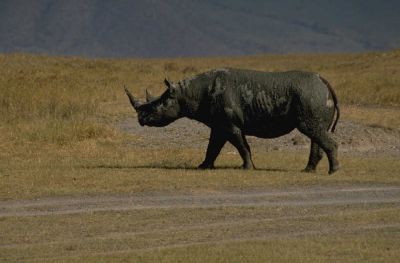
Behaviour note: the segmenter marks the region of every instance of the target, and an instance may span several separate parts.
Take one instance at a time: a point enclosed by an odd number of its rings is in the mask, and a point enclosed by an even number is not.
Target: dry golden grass
[[[400,106],[400,90],[398,84],[400,80],[400,49],[391,52],[379,53],[328,55],[286,55],[276,56],[270,55],[249,57],[176,59],[166,60],[90,60],[75,58],[46,57],[20,54],[10,55],[0,55],[0,87],[2,94],[0,102],[1,118],[7,121],[24,118],[56,118],[67,119],[78,117],[99,116],[100,104],[122,101],[124,95],[120,90],[125,83],[136,93],[142,96],[145,88],[150,88],[156,92],[162,92],[162,80],[166,75],[173,80],[177,80],[213,68],[228,66],[269,71],[280,71],[296,69],[315,71],[320,73],[330,81],[338,94],[341,103],[348,104],[373,104],[383,106]]]
[[[122,90],[124,83],[139,96],[144,96],[144,89],[149,88],[155,93],[163,91],[162,80],[166,75],[174,81],[212,68],[227,66],[272,71],[297,69],[318,71],[332,83],[343,106],[343,118],[394,129],[399,129],[400,84],[400,50],[382,53],[314,55],[269,55],[249,57],[217,58],[193,58],[162,60],[96,60],[28,55],[24,54],[0,55],[0,133],[0,191],[2,199],[85,192],[126,191],[149,189],[163,190],[163,174],[171,175],[171,181],[180,176],[187,180],[187,187],[201,174],[213,174],[208,184],[215,180],[214,175],[220,175],[225,179],[227,171],[200,172],[191,170],[150,170],[158,176],[154,187],[151,179],[137,186],[135,174],[143,175],[150,172],[130,167],[151,165],[151,160],[166,159],[171,167],[189,166],[194,167],[201,159],[204,149],[194,152],[170,149],[181,154],[176,159],[160,158],[145,150],[139,153],[122,146],[131,141],[129,137],[114,128],[113,121],[133,114]],[[258,158],[265,159],[266,164],[280,164],[275,155],[267,153]],[[292,171],[299,171],[304,161],[303,157],[301,161],[290,159],[286,163],[295,163]],[[271,183],[273,175],[264,180],[263,184],[279,185],[279,180],[286,180],[277,172],[277,183]],[[243,185],[240,171],[236,171],[239,177],[230,184]],[[398,180],[389,172],[385,177],[391,182]],[[74,177],[83,178],[86,183],[74,183]],[[356,171],[359,164],[356,158],[355,163],[350,169]],[[231,166],[230,161],[222,161],[223,165]],[[116,177],[125,183],[112,182]],[[397,168],[396,164],[390,165],[388,170]],[[110,173],[120,176],[124,174],[123,178],[116,176],[109,177]],[[298,177],[297,172],[293,172],[291,176]],[[377,176],[372,173],[365,178]],[[176,187],[186,189],[178,183]],[[158,153],[166,156],[168,152]],[[257,170],[254,174],[263,174]],[[286,158],[297,158],[292,155]],[[249,185],[260,183],[255,181]]]
[[[342,105],[342,118],[391,129],[400,129],[400,50],[387,52],[356,54],[283,55],[224,58],[193,58],[162,60],[97,60],[40,56],[22,54],[0,55],[0,200],[41,198],[48,197],[159,192],[170,193],[204,193],[228,190],[247,190],[301,186],[400,185],[400,163],[397,156],[379,156],[365,157],[349,154],[341,156],[342,170],[333,176],[326,176],[327,164],[324,159],[316,174],[299,173],[307,159],[307,154],[291,153],[276,151],[257,153],[253,158],[259,170],[243,171],[234,168],[241,164],[238,155],[222,154],[217,163],[219,170],[201,171],[194,169],[203,157],[205,149],[165,148],[154,151],[129,147],[129,143],[137,138],[115,129],[115,122],[133,113],[122,90],[124,83],[139,97],[144,97],[144,90],[149,87],[155,95],[163,90],[162,81],[165,76],[176,80],[210,69],[224,66],[272,71],[296,69],[317,71],[331,82]],[[313,212],[299,208],[291,211],[296,214],[315,213],[315,217],[282,221],[277,210],[265,208],[209,211],[204,209],[192,210],[150,210],[143,212],[110,212],[61,216],[0,218],[0,260],[19,262],[23,260],[96,262],[111,261],[217,262],[293,262],[372,261],[395,262],[399,255],[398,207],[338,207],[334,215],[318,215],[332,207],[318,208]],[[263,217],[271,216],[271,220],[242,229],[237,227],[176,231],[167,227],[205,221],[215,218],[222,220],[228,215],[239,217],[248,213]],[[300,235],[290,236],[281,235],[255,240],[219,243],[211,238],[215,235],[223,240],[233,233],[258,233],[261,227],[273,233],[280,229],[299,231]],[[301,235],[302,230],[311,231],[316,227],[328,227],[328,234]],[[170,244],[186,244],[149,250],[128,250],[132,248]],[[165,232],[141,233],[141,227],[167,228]],[[342,214],[342,209],[349,209],[351,214]],[[197,244],[208,239],[211,243]]]
[[[389,129],[395,129],[400,130],[400,112],[399,108],[395,107],[390,107],[368,106],[344,105],[346,106],[341,107],[342,114],[344,118],[352,121],[362,123],[371,126],[383,127]]]

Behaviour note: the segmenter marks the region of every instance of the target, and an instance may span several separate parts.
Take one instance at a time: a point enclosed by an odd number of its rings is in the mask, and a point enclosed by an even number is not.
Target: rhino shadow
[[[212,169],[199,169],[198,167],[194,166],[167,165],[161,164],[156,164],[134,165],[114,165],[103,164],[99,165],[92,165],[82,166],[82,168],[89,169],[155,169],[178,170],[194,170],[201,171],[224,170],[244,170],[239,166],[218,166]],[[289,170],[280,168],[254,168],[254,171],[278,172],[289,172]]]

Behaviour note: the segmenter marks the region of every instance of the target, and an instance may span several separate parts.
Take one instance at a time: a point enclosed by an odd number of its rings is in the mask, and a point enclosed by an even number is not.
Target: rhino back
[[[276,137],[287,133],[294,129],[299,116],[299,112],[313,111],[316,105],[326,105],[326,97],[329,92],[316,73],[298,71],[278,72],[267,72],[227,68],[207,72],[186,80],[188,85],[199,94],[198,99],[203,105],[200,116],[208,126],[225,125],[232,123],[242,128],[246,134],[262,137]]]

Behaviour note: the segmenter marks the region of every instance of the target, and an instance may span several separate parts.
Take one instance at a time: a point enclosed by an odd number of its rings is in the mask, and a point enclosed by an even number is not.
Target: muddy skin
[[[143,125],[158,127],[165,126],[180,118],[185,117],[199,121],[210,127],[211,133],[205,159],[200,165],[200,169],[212,169],[216,159],[226,142],[231,143],[238,151],[243,161],[243,169],[254,169],[250,148],[246,140],[246,134],[262,138],[275,138],[286,134],[296,129],[311,139],[309,160],[303,172],[314,172],[324,152],[328,155],[330,175],[340,169],[337,157],[337,150],[338,146],[330,133],[334,131],[340,115],[337,98],[332,88],[327,81],[316,73],[296,71],[269,73],[265,72],[226,68],[210,71],[173,83],[165,80],[166,90],[160,97],[153,97],[147,92],[147,102],[142,103],[138,100],[125,88],[127,94],[132,105],[137,112],[139,123]]]

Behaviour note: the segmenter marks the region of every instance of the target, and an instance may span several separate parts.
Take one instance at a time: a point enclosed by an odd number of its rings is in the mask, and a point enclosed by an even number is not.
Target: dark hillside
[[[86,1],[74,0],[66,1],[44,0],[1,0],[0,5],[0,52],[36,52],[49,54],[112,57],[157,57],[255,54],[259,53],[355,51],[390,49],[400,47],[400,2],[392,0],[380,1],[367,0],[339,1],[320,0],[322,1],[284,0],[277,1],[209,0],[180,1],[176,0],[120,0],[116,1],[94,0]]]

